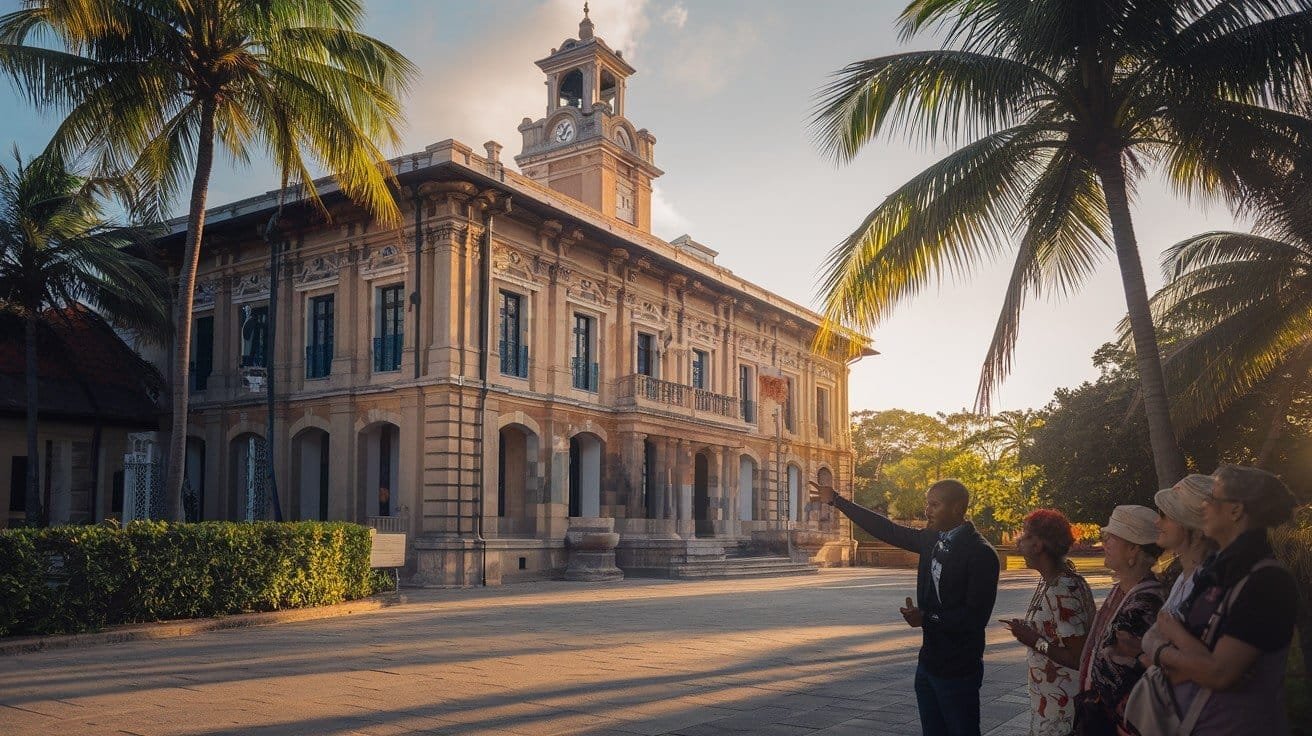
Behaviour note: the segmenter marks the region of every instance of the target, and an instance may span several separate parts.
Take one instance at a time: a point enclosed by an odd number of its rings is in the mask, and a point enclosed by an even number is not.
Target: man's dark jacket
[[[890,544],[920,554],[917,583],[917,605],[924,614],[923,641],[919,657],[920,665],[931,675],[944,678],[958,678],[976,675],[981,667],[985,645],[985,630],[990,621],[997,594],[999,575],[999,559],[994,549],[969,522],[954,534],[945,550],[939,552],[942,568],[940,579],[941,601],[935,590],[931,573],[931,562],[940,534],[933,529],[917,529],[900,525],[871,510],[836,496],[834,505],[865,531]]]

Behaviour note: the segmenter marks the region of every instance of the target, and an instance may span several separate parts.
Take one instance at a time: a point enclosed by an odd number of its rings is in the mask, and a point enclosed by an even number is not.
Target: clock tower
[[[610,216],[650,233],[651,227],[651,181],[664,173],[653,164],[654,136],[645,129],[636,130],[625,116],[625,95],[627,78],[636,72],[618,51],[613,50],[601,39],[595,36],[586,3],[577,39],[569,38],[536,65],[546,74],[547,100],[546,116],[536,121],[526,117],[519,127],[523,137],[523,150],[515,159],[523,174]]]

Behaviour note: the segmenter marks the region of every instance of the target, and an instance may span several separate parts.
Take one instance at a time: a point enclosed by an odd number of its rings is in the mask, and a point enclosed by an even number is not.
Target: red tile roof
[[[108,423],[139,425],[150,429],[157,425],[164,382],[157,371],[124,343],[105,321],[85,307],[45,312],[38,335],[38,398],[40,415],[49,417],[99,419]],[[6,321],[6,328],[0,331],[0,414],[23,415],[26,410],[24,336],[21,322]]]

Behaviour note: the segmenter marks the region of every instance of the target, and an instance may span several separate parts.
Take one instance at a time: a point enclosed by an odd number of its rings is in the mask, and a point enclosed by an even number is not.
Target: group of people
[[[1115,583],[1099,607],[1088,584],[1066,557],[1076,538],[1069,520],[1057,509],[1039,509],[1026,516],[1016,550],[1041,578],[1023,617],[1000,621],[1027,651],[1031,735],[1038,736],[1167,736],[1289,733],[1283,693],[1285,665],[1295,626],[1299,594],[1292,574],[1276,561],[1266,532],[1290,519],[1298,502],[1281,479],[1261,469],[1226,464],[1210,476],[1194,474],[1155,494],[1156,509],[1135,505],[1117,506],[1102,531],[1105,560]],[[923,639],[914,686],[924,735],[979,735],[985,637],[996,598],[1000,565],[996,552],[965,517],[970,493],[960,482],[945,479],[927,491],[925,529],[902,526],[835,493],[833,488],[812,483],[819,501],[830,504],[877,538],[920,555],[916,599],[899,610],[909,626],[923,629]]]

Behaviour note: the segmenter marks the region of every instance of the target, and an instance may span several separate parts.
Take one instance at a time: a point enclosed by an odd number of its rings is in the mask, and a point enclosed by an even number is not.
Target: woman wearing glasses
[[[1165,640],[1145,649],[1144,658],[1161,667],[1176,685],[1176,701],[1186,724],[1184,732],[1195,736],[1250,733],[1259,727],[1264,736],[1290,733],[1283,698],[1286,661],[1295,625],[1298,604],[1296,584],[1293,575],[1276,561],[1266,531],[1289,520],[1297,503],[1286,485],[1271,473],[1256,468],[1227,465],[1213,473],[1213,486],[1203,505],[1203,532],[1218,544],[1219,551],[1202,566],[1195,579],[1194,588],[1177,617],[1164,610],[1155,627]],[[1191,730],[1187,724],[1196,719]]]

